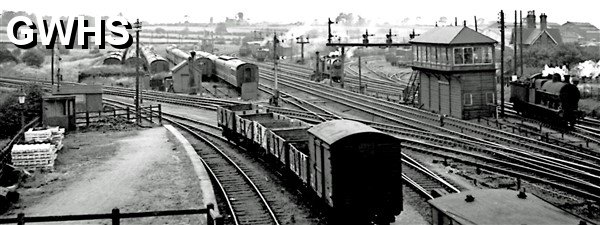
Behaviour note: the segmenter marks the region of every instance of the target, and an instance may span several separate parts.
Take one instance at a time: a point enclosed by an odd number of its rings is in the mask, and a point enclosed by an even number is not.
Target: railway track
[[[598,199],[598,197],[588,192],[577,189],[571,190],[570,187],[564,185],[558,184],[555,180],[565,179],[559,177],[554,180],[545,180],[539,177],[531,177],[527,174],[522,174],[514,172],[514,168],[510,169],[512,165],[508,165],[507,169],[498,169],[502,171],[501,172],[510,174],[523,177],[530,178],[535,181],[539,181],[544,183],[561,187],[564,189],[571,191],[575,193],[581,194],[590,197],[588,198]],[[454,157],[450,155],[443,156],[453,159],[456,159],[457,161],[461,161],[461,157],[456,156]],[[487,168],[485,163],[477,164],[477,162],[469,162],[474,163],[481,167]],[[440,146],[431,145],[425,147],[432,149],[439,148]],[[481,144],[475,141],[472,141],[471,146]],[[488,143],[488,145],[493,146],[497,148],[502,148],[493,144],[495,143]],[[455,137],[450,136],[445,139],[455,139]],[[407,131],[410,133],[418,133],[413,131]],[[415,130],[425,132],[420,129]],[[568,181],[571,182],[580,182],[578,181]],[[441,154],[439,151],[435,154]],[[489,167],[493,170],[495,167]],[[522,169],[527,170],[527,167]],[[421,144],[418,141],[417,144]],[[431,151],[429,154],[433,154]],[[485,161],[484,159],[479,161]],[[531,171],[531,169],[528,170]],[[440,151],[443,152],[445,151]]]
[[[162,114],[167,117],[162,119],[168,122],[183,130],[189,138],[195,139],[205,144],[192,143],[205,166],[216,182],[217,189],[220,189],[226,201],[226,206],[230,211],[230,219],[233,224],[281,224],[278,216],[285,216],[283,212],[278,213],[274,205],[282,206],[288,203],[277,202],[277,198],[269,194],[277,190],[264,191],[266,185],[263,177],[257,172],[252,170],[241,160],[237,157],[232,155],[232,147],[226,140],[221,137],[219,128],[209,124],[179,116],[164,113]],[[110,103],[129,106],[133,106],[130,104],[107,99]]]
[[[437,196],[431,194],[441,189],[442,189],[450,193],[459,193],[460,189],[456,187],[427,168],[406,154],[402,152],[402,176],[404,181],[414,189],[420,192],[420,194],[424,196],[429,199],[433,199]]]
[[[600,151],[592,149],[598,149],[600,146],[600,127],[594,128],[579,124],[576,124],[574,130],[564,130],[560,128],[556,128],[552,126],[534,119],[523,117],[513,110],[512,104],[505,104],[505,118],[501,121],[504,123],[508,123],[507,128],[513,127],[513,134],[516,127],[519,132],[530,136],[537,136],[541,140],[546,139],[546,142],[550,142],[563,147],[571,149],[579,149],[580,151],[584,151],[591,155],[598,156],[600,157]],[[531,126],[523,125],[523,121],[527,121]],[[547,127],[547,131],[542,132],[542,127]],[[511,121],[511,119],[515,119],[516,121]],[[536,125],[535,129],[532,125]]]
[[[529,165],[542,163],[546,170],[550,172],[550,168],[559,168],[563,171],[580,176],[589,172],[584,171],[588,170],[598,174],[598,167],[594,164],[589,163],[580,165],[580,161],[569,163],[567,161],[538,154],[533,154],[529,152],[500,145],[496,143],[479,138],[474,138],[465,134],[457,132],[448,132],[455,136],[472,141],[477,144],[484,143],[489,146],[492,146],[494,150],[501,150],[505,152],[509,150],[513,150],[511,154],[530,155],[529,158],[524,158],[522,155],[520,161],[527,160]],[[400,124],[416,129],[421,130],[425,127],[433,125],[407,117],[399,117],[394,113],[376,108],[363,103],[364,99],[361,101],[350,101],[344,96],[339,96],[320,90],[307,88],[312,85],[305,83],[300,84],[292,82],[288,83],[282,80],[282,84],[292,88],[297,87],[302,87],[302,90],[311,92],[321,97],[325,97],[330,100],[356,108],[360,110],[373,113],[373,109],[377,111],[379,116],[390,119]],[[575,181],[568,179],[569,175],[562,174],[554,180],[547,180],[546,184],[553,185],[572,191],[569,187],[558,182],[563,182],[572,183],[578,185],[586,186],[582,192],[576,192],[583,195],[599,197],[592,194],[598,187],[584,180],[577,180]],[[518,170],[529,171],[541,174],[542,177],[550,174],[539,170],[533,170],[535,168],[519,167]],[[535,161],[535,157],[541,157],[546,162],[539,162]],[[586,178],[586,180],[598,178],[594,176]],[[511,164],[507,167],[513,167],[518,164]],[[535,180],[537,181],[542,180],[539,176]],[[436,126],[431,132],[438,130]],[[265,74],[267,81],[269,75]],[[413,122],[415,123],[407,123],[407,121]],[[491,160],[482,158],[481,160]],[[501,170],[504,172],[510,170]]]
[[[396,101],[401,101],[401,94],[402,90],[407,86],[404,85],[394,84],[394,82],[379,80],[366,77],[367,78],[362,78],[362,84],[366,86],[365,92],[370,94],[376,97],[384,97]],[[292,66],[284,64],[280,64],[279,71],[308,80],[313,71],[305,68],[300,68],[296,66]],[[346,76],[346,84],[350,89],[358,91],[358,78],[350,76]],[[259,62],[254,61],[252,62],[266,69],[268,68],[273,69],[273,63]]]
[[[379,99],[353,93],[346,90],[334,88],[282,74],[282,84],[297,90],[311,93],[322,98],[326,98],[366,112],[376,112],[387,115],[383,117],[399,118],[401,124],[410,122],[415,127],[419,127],[433,131],[440,131],[451,134],[462,138],[483,140],[484,139],[493,140],[497,142],[548,154],[557,157],[573,160],[589,166],[596,167],[600,161],[600,157],[548,143],[528,137],[523,137],[516,134],[466,121],[450,118],[445,119],[445,127],[441,127],[433,124],[439,124],[439,115],[417,109],[407,106],[390,103]],[[263,70],[266,80],[270,79],[271,71]],[[475,133],[479,138],[473,137]]]

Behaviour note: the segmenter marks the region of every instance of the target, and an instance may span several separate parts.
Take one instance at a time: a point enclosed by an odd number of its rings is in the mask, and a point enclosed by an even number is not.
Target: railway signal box
[[[416,37],[410,41],[412,48],[413,60],[411,64],[412,68],[419,76],[419,103],[423,109],[457,118],[466,119],[481,117],[486,117],[494,115],[496,103],[496,91],[494,47],[496,41],[467,27],[437,27]]]

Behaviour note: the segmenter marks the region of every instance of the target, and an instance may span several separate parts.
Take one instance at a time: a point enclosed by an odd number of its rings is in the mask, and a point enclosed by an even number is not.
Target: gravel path
[[[198,182],[193,174],[189,160],[183,152],[174,151],[174,145],[168,141],[166,128],[161,127],[140,131],[135,135],[122,138],[114,141],[118,146],[116,154],[100,165],[92,167],[75,181],[61,190],[24,209],[25,215],[54,215],[104,213],[109,213],[112,208],[118,207],[123,212],[129,212],[197,208],[202,208],[202,203]],[[163,217],[126,220],[124,222],[128,224],[165,224],[169,223],[186,224],[199,219],[199,216],[184,216],[180,217]],[[99,221],[85,221],[94,224],[104,224],[111,222],[107,220]],[[81,221],[72,224],[80,224],[85,222]]]

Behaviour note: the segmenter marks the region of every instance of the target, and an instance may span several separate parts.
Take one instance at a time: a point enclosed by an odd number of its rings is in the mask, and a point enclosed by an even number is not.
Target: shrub
[[[12,51],[12,55],[16,58],[20,57],[22,52],[20,48],[16,48]]]
[[[0,49],[0,63],[8,62],[11,61],[18,62],[18,60],[9,50],[5,49]]]
[[[36,117],[41,116],[42,112],[42,98],[43,92],[40,86],[36,84],[29,84],[24,87],[24,91],[26,94],[26,99],[23,106],[20,105],[18,101],[18,96],[19,92],[14,92],[4,97],[4,99],[0,101],[0,127],[4,128],[0,130],[0,138],[8,138],[14,135],[20,130],[21,122],[20,114],[24,110],[25,121],[29,121]]]
[[[40,67],[44,61],[44,54],[41,52],[37,50],[29,50],[24,53],[21,59],[25,64],[29,66],[33,66]]]

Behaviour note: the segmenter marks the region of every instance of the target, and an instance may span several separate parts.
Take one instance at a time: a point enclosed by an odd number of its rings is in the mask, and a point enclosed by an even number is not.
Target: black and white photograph
[[[7,0],[0,2],[0,224],[221,225],[469,225],[514,224],[587,225],[600,224],[600,11],[595,1],[506,1],[492,2],[470,0],[374,1],[242,1],[141,1]]]

